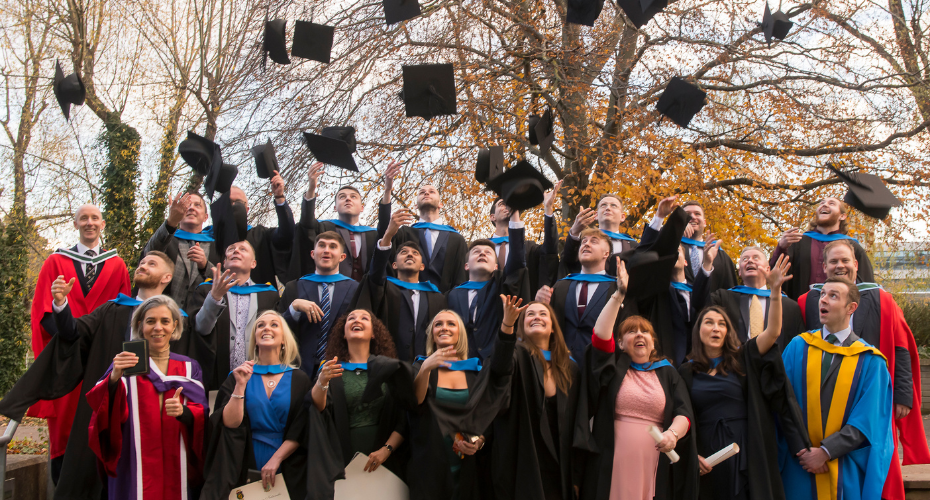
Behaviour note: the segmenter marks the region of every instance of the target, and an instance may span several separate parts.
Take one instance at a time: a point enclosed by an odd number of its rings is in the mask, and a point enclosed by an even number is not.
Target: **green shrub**
[[[921,352],[922,357],[930,353],[930,299],[906,299],[897,301],[904,314],[905,319],[913,333],[918,347]]]

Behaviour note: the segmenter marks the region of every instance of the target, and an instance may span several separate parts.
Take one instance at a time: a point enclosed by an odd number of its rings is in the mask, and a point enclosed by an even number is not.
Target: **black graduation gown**
[[[253,247],[257,264],[251,273],[251,279],[256,283],[277,286],[276,277],[285,284],[289,275],[288,271],[296,226],[291,208],[286,203],[280,206],[275,205],[278,222],[278,227],[270,228],[260,225],[253,226],[248,230],[246,239]]]
[[[614,454],[614,416],[616,399],[624,378],[631,365],[631,358],[619,349],[612,353],[606,353],[590,345],[586,352],[586,359],[575,422],[574,446],[586,452],[584,470],[580,490],[580,498],[584,500],[604,500],[609,498]],[[660,454],[656,475],[655,500],[694,500],[698,498],[698,485],[699,473],[696,456],[696,442],[690,431],[678,441],[675,450],[680,457],[688,456],[686,467],[679,463],[672,465],[665,454]],[[694,417],[687,388],[675,368],[664,366],[654,370],[665,393],[666,404],[663,422],[664,428],[668,428],[676,415],[683,415],[693,423]],[[588,425],[592,417],[594,425]]]
[[[741,342],[745,343],[749,340],[747,334],[749,322],[749,306],[752,296],[723,289],[710,293],[709,300],[699,296],[697,306],[701,309],[707,305],[716,305],[724,308],[737,331],[737,335]],[[800,309],[797,302],[787,297],[782,297],[782,324],[781,333],[776,344],[780,353],[794,337],[805,331]],[[765,326],[768,322],[768,307],[765,311]]]
[[[745,376],[738,376],[747,406],[747,435],[745,439],[746,448],[739,450],[741,454],[748,453],[748,484],[751,500],[773,500],[786,499],[779,468],[775,417],[779,419],[779,429],[787,439],[792,456],[800,450],[811,446],[802,414],[791,385],[787,378],[780,353],[777,349],[771,349],[764,355],[760,354],[754,338],[743,345],[739,356],[744,368]],[[689,393],[693,382],[693,364],[689,362],[679,367],[679,373]],[[689,469],[698,467],[696,455],[683,456],[677,465]],[[713,492],[707,489],[701,489],[699,499],[714,500]],[[700,431],[694,420],[690,432],[695,436]],[[705,458],[718,450],[700,450]]]
[[[573,458],[579,452],[572,448],[578,393],[581,385],[579,368],[575,363],[571,364],[572,384],[567,394],[556,390],[558,435],[551,436],[547,410],[544,383],[544,365],[521,343],[516,348],[514,354],[515,368],[511,383],[510,406],[502,410],[494,422],[492,450],[494,498],[498,500],[515,500],[525,498],[543,499],[557,497],[567,500],[574,499],[574,484],[579,484],[581,463]],[[542,453],[548,453],[559,464],[561,492],[546,492],[538,457]],[[537,442],[536,435],[542,435],[543,443]]]
[[[721,248],[718,252],[714,260],[713,265],[714,269],[707,284],[708,294],[720,289],[728,289],[736,286],[738,275],[736,271],[736,267],[730,256]],[[682,242],[681,244],[684,248],[686,262],[685,267],[685,274],[686,282],[690,285],[694,285],[696,276],[695,270],[692,268],[690,258],[691,245]],[[657,238],[657,231],[648,226],[644,230],[642,244],[653,241]],[[684,219],[686,225],[688,219]]]
[[[791,271],[794,277],[783,285],[783,291],[789,297],[795,300],[808,291],[811,284],[811,251],[812,237],[804,235],[799,242],[789,246],[786,253],[792,266]],[[858,264],[857,282],[875,282],[871,263],[865,251],[857,241],[850,240],[854,250],[854,254]]]
[[[52,340],[26,372],[0,402],[0,414],[21,422],[27,408],[39,400],[52,400],[70,393],[76,386],[81,385],[80,396],[69,440],[65,451],[60,478],[56,488],[56,498],[99,500],[103,484],[98,474],[96,457],[88,445],[88,429],[92,411],[84,396],[103,377],[116,355],[121,352],[125,334],[133,308],[110,301],[103,304],[90,313],[75,319],[78,337],[69,340],[60,335],[53,336]]]
[[[562,253],[558,265],[558,278],[560,279],[572,273],[580,273],[582,268],[578,258],[578,252],[580,248],[580,241],[568,236],[564,241]],[[606,270],[611,275],[616,275],[616,258],[623,253],[637,248],[641,243],[623,240],[621,243],[621,253],[614,253],[608,258]],[[647,235],[644,233],[643,238]]]
[[[408,226],[401,226],[392,240],[392,251],[391,260],[393,261],[394,253],[401,243],[410,241],[415,242],[419,245],[423,253],[423,262],[425,269],[421,271],[419,281],[430,281],[439,288],[440,292],[445,293],[468,279],[467,274],[464,268],[467,258],[468,246],[463,236],[457,232],[445,231],[440,231],[431,256],[426,255],[427,247],[425,237],[425,231]],[[385,234],[391,218],[391,204],[379,203],[378,235],[379,239]]]
[[[209,390],[217,390],[235,367],[230,367],[229,337],[230,331],[229,307],[224,307],[217,320],[212,331],[206,335],[202,335],[194,330],[196,314],[203,305],[213,286],[209,283],[202,283],[195,291],[190,301],[190,307],[188,311],[191,335],[196,335],[201,338],[191,338],[193,352],[204,359],[197,359],[201,365],[205,388]],[[279,299],[278,291],[258,291],[254,298],[257,302],[256,315],[262,311],[275,309]]]
[[[334,482],[338,479],[344,479],[345,466],[352,460],[348,412],[343,382],[340,376],[330,381],[326,407],[323,412],[318,411],[312,400],[312,393],[308,392],[303,403],[308,407],[308,421],[307,500],[331,500],[334,495]],[[413,383],[413,376],[410,365],[395,359],[382,356],[370,356],[367,364],[368,382],[361,401],[371,402],[384,394],[381,387],[384,382],[388,385],[388,393],[378,418],[379,425],[376,437],[377,442],[385,443],[393,432],[406,433],[406,420],[403,411],[416,407],[416,398]],[[402,444],[383,465],[400,477],[404,477],[403,470],[405,463],[404,450],[408,447]],[[345,372],[342,377],[353,376],[351,372]]]
[[[530,297],[534,299],[538,290],[543,286],[553,286],[560,277],[560,259],[558,249],[559,238],[555,218],[554,217],[544,217],[543,243],[539,244],[534,240],[525,239],[524,247],[529,285]]]
[[[216,405],[210,417],[211,429],[204,473],[206,481],[201,498],[205,500],[226,500],[231,490],[248,482],[248,469],[257,469],[252,444],[251,426],[247,410],[243,409],[243,420],[237,428],[227,428],[223,423],[223,412],[236,385],[235,379],[231,374],[220,387],[216,400]],[[309,378],[302,370],[292,370],[290,392],[290,406],[284,430],[284,440],[294,440],[300,445],[280,466],[291,499],[303,499],[306,495],[307,442],[308,412],[304,399],[313,386]]]
[[[327,221],[320,221],[316,219],[316,199],[308,201],[302,197],[302,204],[300,222],[296,225],[294,240],[291,251],[290,265],[287,270],[287,280],[283,280],[284,283],[315,272],[315,264],[311,257],[311,252],[314,248],[314,240],[318,234],[328,231],[340,232],[334,223]],[[373,230],[362,233],[362,241],[365,246],[363,255],[369,257],[361,262],[363,273],[367,272],[370,259],[374,252],[378,239],[377,232]],[[340,265],[340,273],[351,277],[351,270],[355,258],[349,250],[349,242],[346,240],[346,258]]]
[[[447,307],[446,297],[440,293],[420,291],[419,296],[420,303],[416,325],[412,325],[412,302],[408,291],[386,280],[390,252],[376,249],[371,262],[370,272],[362,280],[348,310],[363,309],[370,311],[383,322],[391,333],[397,349],[398,356],[402,361],[411,362],[419,355],[425,355],[425,333],[428,324],[437,313]]]
[[[513,367],[515,336],[502,334],[498,331],[494,358],[478,373],[471,371],[465,372],[469,390],[468,401],[465,405],[436,401],[436,394],[438,379],[438,369],[430,373],[429,386],[426,398],[417,408],[408,412],[410,461],[406,471],[411,500],[451,499],[454,491],[449,459],[444,436],[462,432],[472,435],[485,435],[499,409],[506,404]],[[487,460],[490,448],[486,447],[472,456],[463,456],[459,473],[458,499],[463,500],[483,498],[490,485],[480,481],[479,462]],[[417,362],[414,367],[415,372],[419,371],[421,363]]]

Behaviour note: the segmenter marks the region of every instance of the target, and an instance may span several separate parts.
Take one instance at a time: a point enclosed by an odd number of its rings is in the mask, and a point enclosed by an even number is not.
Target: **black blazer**
[[[310,322],[305,314],[299,314],[299,318],[293,318],[288,310],[295,299],[305,299],[320,305],[319,283],[303,280],[295,280],[288,283],[285,287],[281,299],[278,303],[278,310],[283,316],[294,333],[298,343],[301,362],[300,368],[309,376],[311,380],[315,380],[317,370],[322,359],[317,358],[317,349],[320,339],[324,333],[320,322]],[[349,312],[349,307],[358,287],[358,283],[352,280],[344,280],[334,283],[333,293],[330,298],[330,307],[329,328],[325,333],[328,337],[336,320]]]
[[[315,265],[310,255],[314,247],[314,238],[325,231],[334,231],[341,234],[345,238],[344,231],[331,222],[317,220],[315,213],[316,198],[310,201],[302,198],[302,208],[300,220],[296,228],[291,260],[287,276],[293,279],[315,272]],[[363,247],[360,251],[361,264],[363,273],[367,272],[370,260],[374,252],[378,238],[376,230],[362,233]],[[351,254],[349,241],[345,241],[345,246],[346,259],[340,263],[339,272],[344,275],[350,276],[355,257]]]
[[[581,272],[581,265],[578,259],[578,252],[580,248],[580,240],[567,236],[564,241],[559,267],[558,277],[561,279],[569,274]],[[616,258],[620,253],[614,253],[608,258],[606,270],[610,274],[616,276]],[[640,243],[623,240],[621,243],[621,253],[637,248]],[[641,239],[647,238],[645,231]],[[643,244],[647,243],[643,240]]]
[[[586,307],[583,315],[579,317],[577,309],[576,290],[580,283],[576,281],[560,280],[555,286],[552,293],[550,304],[563,331],[565,341],[575,360],[584,360],[585,349],[590,345],[592,332],[598,316],[609,298],[616,290],[616,282],[610,282],[598,283],[594,294]]]

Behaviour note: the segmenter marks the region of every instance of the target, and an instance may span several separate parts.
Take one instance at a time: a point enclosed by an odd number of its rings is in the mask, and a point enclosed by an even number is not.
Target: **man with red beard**
[[[129,293],[129,275],[124,261],[117,255],[116,250],[105,251],[101,244],[101,234],[106,224],[98,207],[89,204],[79,207],[74,216],[74,227],[79,233],[79,242],[73,247],[59,250],[48,257],[39,273],[31,309],[32,345],[34,354],[37,358],[57,331],[53,314],[52,301],[48,291],[57,277],[80,286],[73,286],[67,294],[73,315],[77,317],[87,314],[121,293]],[[41,401],[29,410],[29,416],[48,419],[49,441],[52,479],[57,483],[66,446],[77,406],[79,394],[76,390],[66,396],[54,401]]]
[[[781,235],[777,246],[768,263],[772,267],[780,255],[787,254],[792,265],[793,279],[785,284],[784,293],[796,301],[799,296],[807,292],[811,284],[822,283],[827,279],[823,269],[823,250],[828,243],[838,240],[849,240],[854,247],[856,260],[860,263],[858,278],[864,282],[872,282],[874,278],[871,264],[865,252],[857,240],[847,235],[847,205],[836,197],[826,197],[820,203],[809,224],[809,231],[802,233],[800,228],[790,228]],[[857,276],[848,277],[855,282]]]
[[[892,295],[874,283],[859,282],[857,287],[861,296],[860,302],[850,321],[850,326],[853,332],[867,342],[877,347],[887,359],[892,381],[894,409],[892,413],[895,425],[895,457],[897,457],[897,442],[899,437],[903,448],[904,465],[930,463],[930,452],[925,435],[920,411],[921,395],[920,367],[915,339]],[[823,272],[827,278],[836,277],[854,278],[859,270],[853,242],[849,240],[838,240],[825,245],[823,256]],[[822,285],[816,284],[798,300],[808,330],[821,328],[820,318],[816,313],[821,295]],[[891,461],[891,466],[882,495],[884,499],[904,499],[904,492],[901,464],[896,458]]]

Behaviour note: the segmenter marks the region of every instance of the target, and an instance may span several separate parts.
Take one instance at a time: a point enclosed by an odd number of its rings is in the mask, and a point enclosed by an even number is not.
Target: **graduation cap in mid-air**
[[[663,292],[667,293],[678,257],[678,253],[660,257],[658,252],[652,250],[640,251],[633,249],[626,252],[619,257],[625,262],[627,271],[629,275],[628,288],[628,295],[637,299],[641,299],[653,296]]]
[[[486,183],[500,175],[504,169],[504,146],[492,146],[486,149],[480,149],[478,154],[475,172],[475,179],[480,183]]]
[[[331,54],[334,38],[334,27],[299,20],[295,22],[294,35],[291,53],[292,56],[317,61],[328,64],[331,60]]]
[[[528,119],[528,139],[530,143],[539,146],[541,156],[545,156],[551,147],[554,141],[554,135],[552,113],[551,108],[548,108],[543,115],[530,115]]]
[[[211,211],[213,222],[213,236],[218,246],[217,250],[221,256],[225,254],[226,248],[235,243],[245,240],[248,232],[247,217],[247,211],[245,205],[239,201],[232,203],[228,189],[215,201],[211,205]]]
[[[66,120],[70,120],[70,111],[71,105],[83,105],[86,97],[86,89],[78,74],[74,73],[64,76],[60,63],[56,60],[55,76],[53,82],[53,91],[64,115]]]
[[[404,65],[402,69],[403,73],[403,97],[407,117],[421,117],[429,119],[435,116],[457,114],[456,89],[453,68],[453,64],[426,64],[424,65]]]
[[[855,172],[844,172],[832,164],[827,166],[847,185],[848,189],[843,201],[866,215],[880,220],[887,217],[891,208],[902,205],[901,201],[887,188],[881,178],[875,175]]]
[[[320,134],[315,134],[304,132],[304,137],[307,145],[317,161],[337,166],[346,170],[357,172],[358,168],[352,155],[356,150],[355,128],[349,126],[343,127],[328,127],[321,130]]]
[[[385,24],[388,25],[394,24],[417,17],[421,14],[420,6],[417,0],[382,0],[382,3],[385,16]]]
[[[526,160],[521,160],[513,167],[487,181],[487,187],[501,197],[508,206],[516,210],[525,210],[540,205],[544,200],[545,191],[553,188],[553,184]]]
[[[178,152],[182,158],[194,171],[198,175],[205,176],[214,169],[218,169],[221,165],[222,161],[220,147],[213,141],[188,130],[187,138],[178,145]]]
[[[766,2],[762,23],[762,27],[767,44],[771,44],[772,38],[776,38],[782,40],[787,36],[794,23],[789,18],[784,12],[778,11],[773,14],[770,9]]]
[[[604,0],[567,0],[566,22],[570,23],[588,26],[593,26],[600,14],[603,8]]]
[[[266,179],[272,177],[274,171],[279,171],[279,167],[277,161],[274,147],[270,139],[265,143],[251,148],[252,155],[255,160],[256,171],[258,177]]]
[[[636,28],[640,28],[646,24],[656,15],[665,9],[668,5],[668,0],[617,0],[617,4],[624,12]]]
[[[265,64],[265,58],[270,57],[273,62],[284,65],[291,63],[287,53],[286,36],[286,20],[282,19],[268,20],[266,15],[264,24],[263,47],[263,67]]]
[[[673,77],[660,97],[656,109],[681,127],[686,128],[694,116],[704,107],[707,94],[698,87],[679,77]]]

